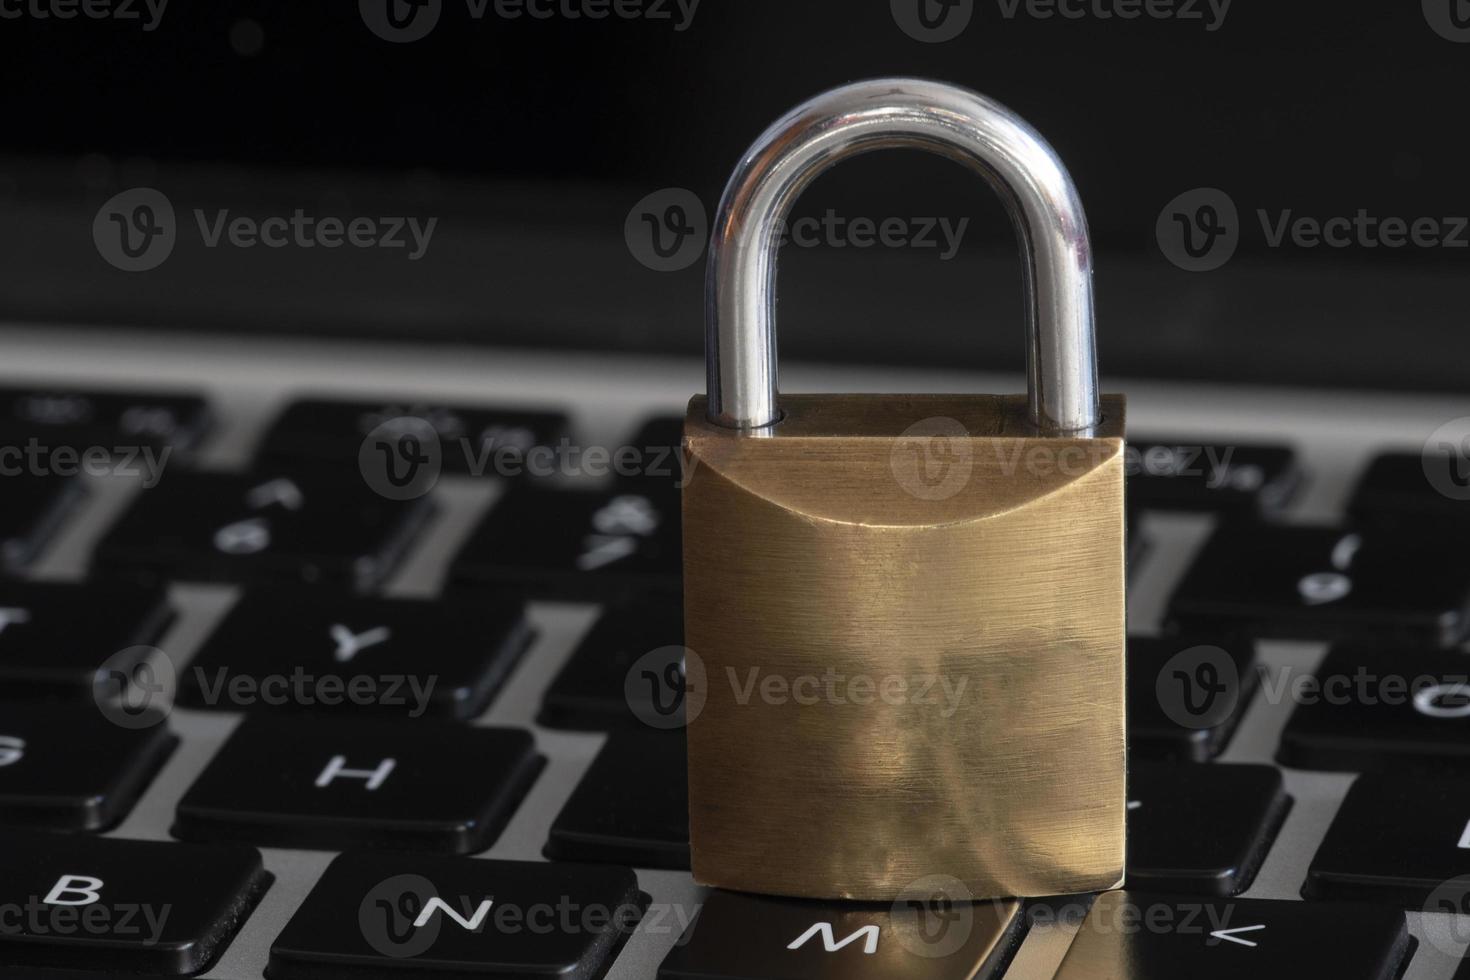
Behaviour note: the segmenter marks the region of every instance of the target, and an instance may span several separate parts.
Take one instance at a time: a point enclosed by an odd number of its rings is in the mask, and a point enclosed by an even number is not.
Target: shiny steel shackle
[[[777,250],[782,229],[795,199],[819,175],[842,160],[872,150],[896,147],[923,148],[954,160],[979,173],[1001,195],[1020,239],[1026,288],[1027,356],[1031,420],[1042,433],[1084,433],[1099,422],[1092,288],[1092,257],[1084,213],[1071,178],[1053,150],[1033,128],[1000,104],[962,87],[920,79],[889,77],[841,86],[803,103],[775,123],[750,146],[727,184],[712,229],[706,277],[706,329],[709,419],[716,424],[752,432],[779,421],[775,316]]]

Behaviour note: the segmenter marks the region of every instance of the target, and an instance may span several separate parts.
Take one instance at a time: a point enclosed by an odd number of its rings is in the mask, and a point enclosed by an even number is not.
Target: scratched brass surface
[[[700,883],[748,891],[819,898],[894,899],[919,878],[939,874],[958,878],[975,898],[1052,895],[1114,888],[1123,878],[1125,816],[1123,399],[1104,397],[1105,422],[1093,438],[1042,439],[1029,433],[1024,398],[1005,396],[783,396],[784,419],[764,437],[741,437],[706,422],[703,397],[691,402],[685,430],[686,480],[684,495],[686,644],[704,668],[704,700],[688,727],[692,870]],[[925,424],[953,439],[900,439],[916,422]]]

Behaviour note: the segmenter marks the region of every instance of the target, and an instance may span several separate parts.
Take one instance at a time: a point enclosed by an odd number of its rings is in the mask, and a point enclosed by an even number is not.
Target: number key
[[[438,439],[438,456],[446,473],[480,475],[518,475],[532,450],[553,445],[566,431],[569,419],[562,413],[515,407],[468,406],[412,401],[393,403],[305,399],[290,403],[271,426],[261,443],[258,458],[266,466],[284,461],[292,465],[328,464],[352,470],[357,468],[365,440],[375,432],[392,437],[396,423],[406,425],[410,431],[421,431]]]
[[[0,444],[21,445],[32,439],[51,449],[66,447],[80,452],[93,446],[126,452],[135,447],[169,447],[171,453],[182,453],[194,448],[210,428],[211,414],[203,398],[195,394],[0,387]]]
[[[205,472],[171,473],[155,487],[141,491],[133,506],[98,544],[93,562],[99,569],[154,580],[163,577],[194,581],[288,581],[300,584],[339,583],[361,590],[373,588],[391,572],[433,510],[429,497],[394,501],[374,492],[359,473],[265,471],[253,474]]]
[[[1387,534],[1320,527],[1259,525],[1242,522],[1224,522],[1207,542],[1170,600],[1169,616],[1174,624],[1187,628],[1243,631],[1262,637],[1315,639],[1383,638],[1445,646],[1458,642],[1470,625],[1470,571],[1453,539],[1425,530]]]
[[[1292,448],[1279,445],[1235,445],[1198,440],[1131,437],[1127,446],[1128,501],[1145,509],[1195,510],[1250,515],[1269,515],[1280,511],[1289,501],[1302,479]]]
[[[636,452],[640,464],[636,473],[618,475],[618,480],[626,486],[650,488],[654,492],[678,487],[682,479],[681,449],[684,421],[683,416],[658,416],[645,421],[628,443]]]
[[[454,560],[450,578],[456,588],[510,587],[538,597],[586,600],[648,590],[675,594],[681,589],[682,567],[679,502],[677,493],[594,492],[523,485],[515,487],[490,512]]]
[[[1387,453],[1373,459],[1358,482],[1348,506],[1348,514],[1356,522],[1366,526],[1389,528],[1422,526],[1425,522],[1462,527],[1470,525],[1470,466],[1467,462],[1466,447],[1443,445],[1436,456],[1416,453]]]

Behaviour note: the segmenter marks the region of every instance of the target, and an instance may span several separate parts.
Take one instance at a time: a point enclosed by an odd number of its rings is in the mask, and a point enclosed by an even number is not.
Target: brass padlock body
[[[705,397],[693,398],[686,421],[684,493],[686,645],[704,668],[704,703],[688,726],[692,871],[701,884],[801,897],[891,900],[928,875],[952,875],[977,898],[1050,895],[1111,889],[1123,880],[1125,846],[1124,402],[1121,396],[1102,396],[1103,421],[1087,438],[1037,436],[1024,397],[919,395],[785,396],[782,421],[759,433],[740,433],[709,422]],[[939,432],[938,471],[919,475],[927,445],[923,432]],[[943,467],[969,467],[961,481]]]

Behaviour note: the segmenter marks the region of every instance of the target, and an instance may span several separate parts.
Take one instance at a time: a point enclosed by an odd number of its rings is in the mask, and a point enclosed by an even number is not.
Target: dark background
[[[843,80],[911,73],[964,83],[1011,105],[1050,139],[1078,181],[1097,246],[1100,348],[1105,374],[1464,391],[1470,344],[1463,308],[1469,248],[1270,247],[1255,214],[1448,218],[1469,213],[1463,95],[1470,80],[1470,44],[1448,40],[1431,26],[1436,3],[1312,4],[1235,0],[1216,31],[1203,20],[1003,17],[1000,0],[976,0],[970,27],[949,43],[920,43],[898,28],[888,0],[702,0],[687,31],[670,20],[472,19],[463,0],[446,0],[436,29],[415,43],[389,44],[368,30],[354,1],[171,0],[156,31],[121,20],[0,18],[0,74],[7,122],[0,135],[0,316],[19,321],[111,322],[183,329],[380,336],[418,343],[481,343],[699,353],[703,263],[665,274],[639,264],[622,232],[633,204],[660,187],[688,187],[712,210],[726,175],[749,140],[791,105]],[[857,159],[820,181],[798,205],[798,215],[971,217],[963,253],[948,263],[917,249],[785,249],[782,261],[782,353],[797,358],[1013,369],[1021,363],[1019,276],[1008,225],[986,187],[949,163],[906,152]],[[302,208],[313,214],[438,216],[430,251],[417,263],[385,250],[205,249],[193,229],[192,208],[265,216]],[[139,185],[162,189],[180,214],[180,243],[162,267],[127,274],[101,261],[90,234],[98,207],[117,192]],[[1240,248],[1224,267],[1207,273],[1180,270],[1161,253],[1154,225],[1172,198],[1199,186],[1222,188],[1240,209]]]

